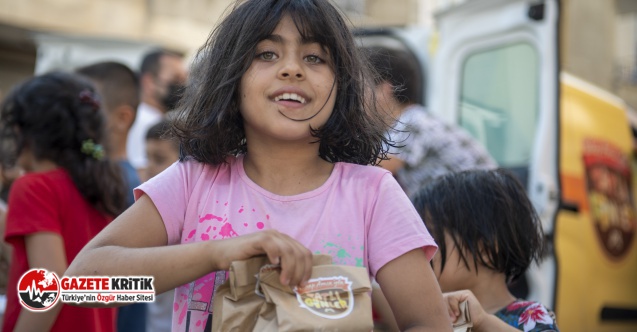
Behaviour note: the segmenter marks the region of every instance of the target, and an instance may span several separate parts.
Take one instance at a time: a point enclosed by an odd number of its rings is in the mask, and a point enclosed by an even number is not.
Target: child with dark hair
[[[507,283],[523,275],[530,265],[541,260],[543,248],[543,233],[539,218],[523,187],[513,175],[503,170],[471,170],[447,175],[436,179],[422,188],[414,198],[414,204],[439,245],[439,251],[431,262],[445,297],[451,319],[455,321],[459,314],[459,303],[468,299],[470,315],[476,331],[558,331],[553,314],[541,303],[516,299],[507,288]]]
[[[127,158],[127,139],[131,128],[135,120],[140,97],[140,90],[137,75],[127,66],[118,62],[106,61],[92,64],[76,69],[77,73],[89,79],[95,86],[101,98],[101,104],[106,120],[105,125],[108,139],[104,147],[108,157],[119,164],[122,169],[127,188],[126,208],[134,203],[133,189],[141,184],[137,171]],[[117,315],[117,332],[129,332],[146,331],[146,324],[147,303],[135,303],[127,306],[119,307]]]
[[[70,74],[53,73],[32,78],[15,88],[7,97],[0,109],[0,158],[4,166],[18,165],[27,173],[13,182],[9,196],[5,238],[13,247],[8,293],[8,301],[2,331],[66,331],[73,330],[92,331],[96,330],[109,331],[114,329],[115,310],[105,308],[97,309],[68,306],[59,303],[48,311],[35,313],[21,308],[17,291],[17,283],[22,274],[32,268],[42,268],[61,276],[83,246],[109,223],[112,217],[121,213],[125,204],[125,188],[119,167],[105,156],[103,148],[103,118],[94,88],[88,82]]]
[[[423,84],[416,73],[421,69],[417,59],[410,51],[376,46],[363,48],[377,75],[375,89],[376,101],[396,122],[395,128],[388,133],[401,145],[390,149],[390,158],[380,162],[380,166],[392,172],[409,197],[425,182],[444,174],[472,169],[495,169],[498,165],[483,145],[462,127],[444,121],[419,104],[422,99]]]
[[[151,179],[169,167],[179,159],[179,146],[177,142],[167,137],[168,132],[170,129],[170,123],[168,119],[164,119],[150,128],[146,135],[146,142],[145,146],[148,163],[145,172],[145,180]],[[171,331],[174,293],[174,288],[162,294],[157,295],[154,302],[148,304],[147,319],[147,323],[148,331]]]
[[[149,128],[146,137],[146,153],[148,161],[148,165],[146,169],[145,179],[148,180],[162,172],[179,159],[179,146],[178,142],[167,137],[170,128],[170,124],[169,120],[165,119]]]
[[[401,328],[424,331],[451,331],[440,290],[428,260],[437,249],[415,209],[389,171],[369,165],[386,156],[385,117],[373,106],[372,82],[345,21],[329,0],[249,0],[239,2],[218,26],[198,53],[190,84],[186,88],[173,128],[180,145],[180,161],[136,189],[137,202],[86,246],[66,272],[71,275],[153,275],[157,293],[176,287],[172,330],[202,331],[210,329],[213,315],[211,304],[217,286],[224,282],[231,262],[266,254],[272,264],[281,264],[280,282],[291,287],[304,285],[312,275],[312,253],[331,254],[335,263],[365,267],[381,286]]]

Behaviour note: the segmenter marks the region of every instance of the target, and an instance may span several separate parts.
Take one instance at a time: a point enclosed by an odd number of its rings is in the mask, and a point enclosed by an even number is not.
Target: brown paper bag
[[[453,325],[453,332],[471,332],[472,330],[473,324],[470,317],[469,310],[468,301],[464,301],[459,304],[460,315],[456,321]]]
[[[268,265],[267,257],[256,257],[245,261],[233,262],[230,267],[229,280],[217,289],[213,303],[213,316],[212,331],[371,331],[373,327],[371,311],[371,301],[369,294],[371,287],[367,270],[363,268],[337,265],[331,265],[331,257],[327,255],[314,255],[314,266],[310,280],[304,288],[295,290],[279,283],[279,270],[278,266]]]

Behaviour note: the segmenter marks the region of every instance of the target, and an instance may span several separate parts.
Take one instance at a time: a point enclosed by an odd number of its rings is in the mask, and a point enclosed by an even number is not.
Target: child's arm
[[[511,332],[515,331],[519,332],[519,330],[506,323],[494,315],[485,312],[478,300],[470,290],[464,290],[442,294],[448,307],[449,315],[454,322],[460,315],[459,304],[464,301],[468,301],[469,315],[473,324],[473,329],[477,332],[487,331],[500,332]]]
[[[281,282],[293,286],[305,283],[311,275],[312,255],[310,251],[291,237],[273,230],[264,231],[229,239],[205,241],[188,244],[167,246],[167,233],[161,217],[156,207],[147,195],[143,195],[137,202],[117,218],[84,247],[68,268],[66,275],[99,275],[103,276],[122,275],[151,275],[155,277],[154,284],[157,294],[193,281],[210,272],[228,269],[232,261],[245,259],[266,253],[272,263],[282,262]]]
[[[420,248],[411,251],[389,262],[378,271],[376,278],[390,305],[397,323],[401,330],[418,331],[452,331],[451,325],[438,283],[431,267],[428,263],[424,252]]]
[[[66,270],[67,264],[63,241],[59,234],[47,232],[39,232],[25,236],[25,243],[29,265],[30,268],[43,268],[50,272],[55,272],[59,277]],[[45,312],[31,312],[24,308],[21,309],[14,331],[47,331],[51,329],[63,305],[59,301],[55,306]]]

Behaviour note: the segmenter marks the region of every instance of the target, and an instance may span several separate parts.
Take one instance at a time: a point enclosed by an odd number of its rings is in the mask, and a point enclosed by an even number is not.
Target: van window
[[[538,119],[539,107],[539,87],[538,54],[531,45],[524,43],[517,43],[498,48],[477,52],[468,56],[462,69],[462,78],[460,98],[460,124],[483,144],[502,167],[513,168],[524,168],[529,166]]]

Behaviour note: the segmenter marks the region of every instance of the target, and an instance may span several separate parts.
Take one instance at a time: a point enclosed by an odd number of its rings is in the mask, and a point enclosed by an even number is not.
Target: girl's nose
[[[281,79],[287,79],[293,77],[297,79],[304,79],[304,71],[301,64],[300,65],[299,60],[289,58],[289,59],[282,61],[282,65],[278,73],[278,77]]]

